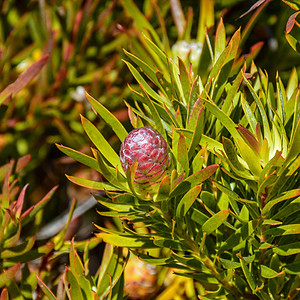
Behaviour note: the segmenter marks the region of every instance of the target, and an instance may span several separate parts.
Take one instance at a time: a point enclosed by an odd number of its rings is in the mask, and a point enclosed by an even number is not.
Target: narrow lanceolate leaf
[[[181,38],[183,35],[186,23],[183,10],[181,4],[179,0],[170,0],[171,9],[173,16],[174,21],[178,32],[178,34]]]
[[[293,189],[295,190],[291,190],[285,193],[281,196],[271,200],[266,204],[262,211],[262,215],[266,216],[267,214],[274,205],[286,200],[289,199],[300,196],[300,189]]]
[[[233,138],[237,141],[241,139],[241,137],[237,131],[236,128],[237,126],[229,116],[221,110],[217,106],[213,101],[203,98],[200,99],[205,103],[205,107],[223,124],[230,133]]]
[[[300,197],[297,198],[291,202],[286,206],[278,211],[273,217],[275,219],[279,219],[285,217],[285,218],[293,214],[298,212],[300,207]]]
[[[67,267],[66,267],[64,276],[64,280],[65,286],[70,286],[70,288],[66,290],[67,293],[70,299],[73,299],[84,300],[83,294],[78,282],[78,280],[74,275],[71,270]]]
[[[286,163],[284,164],[288,164],[288,162],[292,161],[295,157],[299,155],[300,149],[300,120],[299,120],[296,126],[294,132],[293,130],[293,135],[289,146],[289,150],[286,159]]]
[[[226,46],[226,39],[225,28],[223,23],[223,19],[221,18],[217,28],[216,34],[215,45],[215,53],[214,57],[215,61],[216,61],[224,50]]]
[[[188,103],[191,87],[190,80],[188,73],[188,72],[184,63],[180,57],[178,57],[178,61],[180,76],[180,81],[182,88],[183,94],[185,101],[185,103]]]
[[[133,0],[122,0],[121,2],[124,7],[128,13],[133,19],[137,28],[142,32],[146,34],[149,31],[155,42],[159,47],[161,49],[163,49],[163,45],[160,40],[158,35],[152,26],[147,19],[141,12],[136,5]]]
[[[238,125],[237,128],[236,128],[239,133],[243,139],[247,144],[250,148],[258,154],[259,154],[259,144],[255,136],[246,128],[240,125]]]
[[[170,197],[172,197],[180,195],[186,192],[195,186],[200,184],[211,176],[218,169],[219,165],[215,164],[207,167],[195,173],[179,183],[173,190],[171,193]]]
[[[20,256],[28,252],[33,246],[35,242],[35,237],[32,237],[18,245],[10,248],[8,249],[2,250],[1,254],[0,252],[0,257],[1,259],[8,258],[12,258],[18,256]]]
[[[99,131],[91,122],[82,116],[82,124],[85,131],[91,140],[97,148],[103,155],[114,167],[118,166],[122,166],[121,165],[119,157],[114,150],[109,144],[107,141]]]
[[[181,166],[183,171],[185,172],[186,176],[188,176],[189,169],[189,165],[188,152],[185,138],[183,134],[184,133],[181,133],[179,138],[177,151],[177,159]]]
[[[219,251],[219,255],[225,251],[230,249],[235,251],[235,247],[237,247],[244,241],[253,234],[254,231],[258,223],[257,220],[253,220],[249,222],[248,222],[238,229],[225,241],[222,244]]]
[[[204,108],[201,103],[200,100],[197,100],[193,107],[188,125],[188,130],[190,125],[193,132],[193,134],[188,150],[188,154],[189,160],[191,159],[197,146],[198,146],[201,140],[204,124],[204,116],[203,112]],[[197,117],[195,121],[193,119],[197,113]]]
[[[274,252],[272,253],[276,253],[279,255],[283,256],[287,256],[296,254],[300,253],[300,242],[294,242],[296,243],[291,243],[283,246],[279,246],[270,248],[270,251]]]
[[[124,61],[128,67],[130,71],[137,81],[143,88],[148,95],[160,103],[163,104],[163,103],[169,106],[170,104],[167,98],[165,98],[156,93],[148,84],[145,80],[135,68],[128,62]]]
[[[144,248],[142,249],[156,248],[156,247],[153,243],[153,241],[148,238],[142,238],[144,237],[139,238],[135,236],[131,238],[132,237],[119,236],[114,234],[104,233],[97,233],[96,236],[103,239],[103,241],[119,247],[134,248]]]
[[[287,265],[283,268],[286,273],[294,275],[300,275],[300,262],[295,262],[297,263],[292,263]]]
[[[87,98],[90,103],[95,110],[99,115],[113,130],[120,140],[122,142],[128,134],[128,133],[124,127],[118,119],[108,110],[98,101],[96,100],[91,96],[87,93],[86,94]]]
[[[197,41],[204,43],[205,37],[205,36],[207,29],[214,25],[214,4],[212,0],[201,0],[200,5],[200,10],[198,26],[197,37]]]
[[[26,70],[20,75],[16,81],[5,88],[0,94],[0,104],[5,100],[7,96],[12,95],[14,95],[24,88],[32,79],[34,79],[45,65],[46,64],[49,57],[49,54],[45,55],[41,59],[34,63]]]
[[[114,186],[109,183],[97,181],[71,176],[66,175],[68,179],[72,182],[76,184],[87,188],[99,190],[103,190],[114,191],[119,190],[118,188]]]
[[[280,272],[276,272],[276,271],[264,265],[261,265],[261,276],[264,278],[276,278],[276,277],[284,275],[284,271]]]
[[[290,225],[285,225],[279,226],[275,228],[271,228],[271,229],[265,231],[264,234],[267,235],[279,236],[283,235],[300,234],[300,224],[288,224]]]
[[[220,211],[214,215],[205,222],[202,227],[202,231],[204,232],[208,235],[212,233],[220,226],[225,222],[229,214],[229,211],[227,210],[224,210]]]
[[[242,269],[248,283],[250,288],[251,288],[252,292],[254,292],[256,288],[256,283],[248,267],[246,262],[243,257],[239,254],[237,255],[240,261]]]
[[[124,53],[137,65],[139,66],[142,71],[152,82],[158,86],[159,86],[159,82],[156,76],[155,70],[145,62],[136,56],[129,52],[124,49],[123,48]]]
[[[228,159],[233,166],[237,169],[242,171],[245,170],[245,169],[239,161],[236,151],[236,150],[232,142],[228,139],[224,137],[223,137],[222,141],[224,149],[225,152]]]
[[[53,300],[57,300],[57,299],[50,289],[48,287],[40,278],[37,274],[36,276],[37,280],[37,282],[43,292],[48,298],[48,299]]]
[[[32,207],[31,207],[22,214],[20,219],[21,221],[21,225],[23,226],[25,225],[32,220],[37,213],[39,211],[43,208],[45,207],[45,206],[49,201],[58,187],[59,186],[55,186],[36,204]]]
[[[166,175],[161,182],[159,187],[158,192],[154,199],[154,201],[162,201],[168,199],[170,191],[171,185],[170,176],[168,175]]]
[[[155,106],[146,92],[142,86],[141,87],[144,93],[144,98],[145,102],[148,106],[151,112],[151,113],[153,120],[155,123],[157,131],[161,134],[164,139],[167,140],[167,136],[163,126],[161,118]]]
[[[179,221],[183,216],[185,216],[188,211],[193,204],[197,198],[201,190],[202,185],[197,185],[185,194],[183,198],[180,201],[178,207],[177,205],[176,213],[176,217]]]
[[[258,96],[253,87],[247,79],[244,73],[243,75],[245,83],[246,81],[247,86],[249,89],[252,96],[256,103],[260,113],[262,119],[264,131],[264,135],[267,140],[270,141],[272,140],[270,131],[269,122],[267,116],[260,98]]]
[[[103,156],[98,151],[94,150],[94,154],[97,159],[100,169],[102,175],[113,185],[119,188],[119,189],[129,191],[126,179],[122,174],[118,173],[119,168],[113,168],[107,165]]]
[[[15,275],[19,269],[20,267],[20,263],[18,263],[16,264],[2,273],[0,275],[0,288],[2,288],[8,285],[13,279]]]
[[[98,164],[96,159],[85,154],[79,152],[70,148],[60,145],[56,144],[56,145],[60,151],[61,151],[68,156],[81,163],[95,170],[100,171]]]

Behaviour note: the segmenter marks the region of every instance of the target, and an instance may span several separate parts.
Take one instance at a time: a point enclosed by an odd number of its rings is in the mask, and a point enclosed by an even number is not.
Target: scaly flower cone
[[[126,137],[121,146],[120,155],[121,164],[125,172],[127,172],[128,168],[138,161],[138,166],[135,174],[134,183],[134,187],[138,195],[142,198],[151,199],[158,189],[160,182],[166,174],[167,174],[171,164],[171,154],[166,141],[163,138],[156,130],[145,127],[135,129]]]

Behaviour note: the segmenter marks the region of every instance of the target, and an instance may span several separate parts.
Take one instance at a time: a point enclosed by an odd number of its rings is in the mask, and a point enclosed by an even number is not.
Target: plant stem
[[[195,255],[204,265],[204,266],[210,270],[212,275],[219,281],[226,290],[230,292],[234,295],[236,299],[257,299],[257,297],[253,295],[249,294],[243,295],[240,292],[232,283],[221,277],[220,273],[217,270],[215,265],[211,259],[206,255],[204,253],[200,253],[199,247],[195,244],[195,243],[186,233],[181,231],[175,226],[175,229],[172,225],[172,227],[175,232],[177,236],[185,240],[186,245],[193,251]],[[171,216],[167,213],[161,210],[161,212],[166,220],[167,220],[169,224],[173,224],[172,220],[173,220]]]

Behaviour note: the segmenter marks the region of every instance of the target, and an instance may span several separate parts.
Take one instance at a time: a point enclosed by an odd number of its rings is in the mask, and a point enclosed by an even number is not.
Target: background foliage
[[[1,263],[0,288],[6,287],[1,294],[1,299],[40,299],[47,296],[51,299],[73,298],[75,294],[83,299],[101,298],[109,295],[123,295],[123,257],[129,259],[128,254],[99,241],[103,239],[112,242],[104,231],[121,229],[123,224],[116,218],[108,218],[109,212],[100,216],[92,208],[97,202],[90,197],[90,190],[76,187],[64,178],[64,173],[72,174],[72,179],[79,177],[100,182],[105,179],[99,173],[99,167],[94,161],[87,163],[88,168],[67,158],[59,152],[53,143],[65,144],[59,148],[68,155],[82,162],[77,153],[90,154],[90,142],[85,133],[91,130],[91,121],[117,153],[121,143],[106,121],[107,112],[99,103],[103,105],[121,122],[125,132],[148,122],[168,134],[174,129],[165,125],[171,121],[160,111],[156,119],[150,120],[146,110],[139,110],[138,101],[153,98],[159,89],[165,100],[171,96],[146,65],[153,66],[165,76],[172,76],[159,53],[153,54],[154,44],[176,62],[177,55],[182,57],[181,72],[192,62],[194,74],[198,74],[209,97],[203,96],[206,109],[202,132],[217,142],[211,146],[219,149],[219,159],[205,151],[204,165],[222,164],[224,172],[233,172],[236,186],[232,191],[231,179],[217,171],[215,181],[224,180],[217,193],[218,204],[215,208],[210,193],[205,194],[209,211],[223,212],[224,221],[229,215],[219,198],[221,190],[231,205],[243,195],[245,199],[259,198],[267,186],[287,182],[292,178],[296,190],[298,179],[296,166],[294,173],[282,175],[277,181],[272,172],[280,173],[279,166],[270,167],[267,179],[243,155],[244,151],[235,153],[232,145],[257,139],[258,147],[264,138],[268,139],[270,154],[253,152],[267,162],[277,150],[288,154],[296,148],[290,142],[297,131],[293,103],[297,103],[298,94],[294,92],[298,84],[299,66],[299,30],[297,21],[299,1],[254,1],[246,8],[244,1],[181,1],[128,1],[23,1],[3,0],[0,5],[0,133],[1,229],[0,236]],[[157,297],[172,299],[176,297],[193,298],[196,292],[203,293],[203,284],[199,285],[197,280],[170,275],[170,283],[162,281],[168,271],[162,266],[179,267],[172,262],[160,261],[155,281]],[[236,102],[229,115],[233,123],[242,125],[237,134],[229,120],[222,123],[217,108],[231,88],[233,97],[242,81],[245,99],[243,107]],[[278,258],[273,255],[263,273],[268,289],[274,289],[273,277],[281,278]],[[255,285],[246,274],[250,263],[241,257],[233,263],[240,264],[252,292]],[[227,44],[236,49],[229,51],[231,58],[218,65],[219,59]],[[279,244],[279,230],[294,230],[286,227],[271,231],[275,241],[265,240],[270,244]],[[175,254],[176,260],[191,267],[195,261],[188,262],[189,258]],[[195,55],[188,57],[183,47],[195,45]],[[92,222],[98,224],[104,232],[95,238]],[[278,216],[270,204],[269,227]],[[243,170],[232,161],[237,155],[244,159]],[[182,84],[183,94],[193,91],[194,81],[189,81],[187,90]],[[241,177],[249,179],[248,190],[238,183]],[[294,269],[286,267],[285,271],[290,277],[297,278]],[[167,254],[153,251],[150,256],[167,258]],[[261,124],[262,140],[256,130],[256,120]],[[290,213],[289,225],[281,225],[289,226],[298,222]],[[149,231],[140,226],[140,235],[145,237]],[[209,282],[205,289],[214,291],[214,282]],[[253,225],[253,216],[247,217],[248,227]],[[102,193],[96,190],[98,199],[104,202]],[[224,251],[223,265],[230,262]],[[179,166],[188,169],[183,157]],[[159,264],[145,256],[143,261]],[[208,85],[210,78],[215,79],[214,86]],[[102,115],[102,119],[96,117],[92,109]],[[273,199],[287,188],[281,187]],[[297,203],[285,208],[289,213]],[[268,119],[269,129],[264,121],[264,112]],[[243,79],[239,69],[246,68]],[[188,160],[193,158],[193,152],[189,151]],[[86,98],[85,90],[94,97]],[[294,288],[286,287],[286,295]],[[276,102],[283,95],[281,106]],[[151,100],[146,105],[153,109]],[[251,260],[251,253],[247,253],[247,259]],[[242,16],[252,6],[252,11]],[[80,124],[80,114],[85,116]],[[202,212],[203,221],[208,217]],[[289,163],[298,156],[294,154]],[[165,121],[162,127],[160,117]]]

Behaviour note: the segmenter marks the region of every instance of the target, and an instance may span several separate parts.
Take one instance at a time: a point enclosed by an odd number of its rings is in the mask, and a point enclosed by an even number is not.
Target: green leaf
[[[233,144],[230,140],[224,137],[222,139],[223,147],[228,159],[233,166],[238,170],[244,171],[245,169],[241,163],[239,161],[237,153]]]
[[[66,223],[62,229],[53,239],[53,241],[55,245],[55,250],[59,250],[64,245],[65,237],[67,230],[71,222],[73,214],[75,210],[77,203],[77,199],[75,198],[73,198],[69,211],[68,218]]]
[[[255,133],[256,127],[258,123],[253,111],[252,110],[250,106],[246,100],[243,94],[241,94],[241,101],[242,107],[249,124],[253,133],[254,131]]]
[[[141,72],[145,74],[156,86],[160,86],[160,84],[157,78],[155,70],[145,62],[136,56],[129,52],[124,49],[123,48],[124,53],[136,64],[139,66]]]
[[[226,221],[229,214],[229,211],[227,210],[223,210],[221,211],[220,211],[208,219],[202,226],[202,231],[207,233],[206,234],[208,235],[212,233],[220,226]]]
[[[232,270],[230,269],[235,269],[241,267],[241,263],[225,259],[221,258],[219,258],[219,260],[224,268],[227,269]]]
[[[116,248],[114,247],[110,244],[106,244],[102,258],[102,261],[100,266],[98,279],[97,286],[97,292],[100,297],[104,297],[105,293],[106,295],[111,287],[111,283],[112,277],[116,270],[118,264],[120,251]]]
[[[41,289],[48,298],[50,300],[57,300],[57,299],[50,289],[47,286],[40,278],[38,275],[36,275],[37,281],[38,284]]]
[[[288,245],[279,246],[271,248],[271,250],[273,253],[277,253],[279,255],[283,256],[287,256],[296,254],[300,253],[300,242],[294,242],[296,243],[286,244]]]
[[[200,184],[211,176],[218,169],[219,165],[215,164],[207,167],[195,173],[179,183],[172,191],[170,197],[172,197],[180,195],[186,192],[195,186]]]
[[[177,240],[170,239],[164,238],[160,238],[152,240],[155,246],[162,248],[168,248],[174,251],[176,250],[179,251],[186,251],[190,249],[184,244],[184,240],[181,241]]]
[[[231,249],[232,251],[236,251],[234,247],[237,247],[250,236],[252,235],[258,223],[258,221],[256,220],[252,220],[236,230],[227,240],[223,242],[219,250],[219,255],[225,251]]]
[[[244,275],[248,283],[248,284],[252,291],[254,293],[256,289],[256,283],[251,272],[250,272],[246,262],[245,262],[244,258],[240,255],[238,255]]]
[[[267,140],[270,141],[272,140],[271,134],[270,132],[269,121],[268,119],[262,103],[260,99],[256,93],[254,89],[250,83],[245,76],[245,74],[243,74],[244,80],[246,84],[249,89],[252,96],[256,103],[260,113],[262,120],[264,131],[264,135]]]
[[[296,52],[300,53],[300,41],[298,40],[293,36],[291,34],[285,33],[285,36],[287,40],[290,45]]]
[[[262,168],[260,162],[257,158],[257,154],[242,140],[239,140],[237,143],[239,147],[240,152],[243,158],[246,162],[250,170],[255,177],[256,181],[259,178],[262,171]]]
[[[85,131],[91,140],[97,148],[103,155],[114,167],[121,166],[120,160],[119,157],[114,150],[103,136],[93,124],[88,120],[82,116],[81,115],[81,119],[83,127]]]
[[[140,237],[141,238],[135,237],[129,237],[119,236],[114,234],[104,233],[97,233],[96,236],[103,239],[103,241],[119,247],[136,248],[141,248],[146,249],[153,248],[157,248],[157,247],[150,238],[146,238]]]
[[[283,267],[283,269],[286,273],[294,275],[299,275],[300,273],[300,262],[294,262],[296,263],[292,263],[287,265]]]
[[[291,215],[292,214],[299,212],[300,208],[300,197],[297,198],[291,202],[286,206],[279,210],[278,213],[273,216],[274,219],[278,219],[285,218]]]
[[[214,11],[214,5],[213,1],[201,0],[200,5],[200,11],[198,24],[197,37],[197,41],[204,44],[205,37],[207,29],[214,25],[214,18],[215,20]]]
[[[128,134],[128,133],[119,120],[107,109],[99,102],[87,93],[86,94],[87,98],[90,103],[95,110],[99,115],[113,130],[120,140],[122,143],[124,139],[125,139]]]
[[[300,196],[300,189],[295,189],[286,192],[282,194],[282,196],[276,198],[267,202],[267,203],[263,209],[262,211],[262,215],[265,216],[267,215],[272,207],[277,204],[288,199],[294,198],[295,197]]]
[[[114,185],[120,189],[120,190],[129,191],[129,188],[127,182],[126,177],[122,175],[119,171],[119,167],[115,169],[107,165],[104,158],[102,154],[95,150],[96,151],[93,151],[99,165],[100,173],[113,185]]]
[[[191,85],[189,75],[186,67],[184,63],[180,57],[178,57],[179,75],[180,73],[180,81],[183,93],[184,101],[186,103],[188,103],[191,87]]]
[[[16,256],[20,256],[28,252],[33,246],[35,242],[35,237],[32,237],[17,245],[8,249],[2,250],[1,254],[0,252],[0,257],[1,259],[8,258],[12,258]]]
[[[84,298],[80,287],[77,279],[72,272],[68,267],[66,267],[64,277],[65,286],[68,286],[70,283],[70,287],[66,291],[70,299],[73,299],[84,300]]]
[[[261,270],[261,276],[264,278],[275,278],[279,276],[281,276],[284,274],[281,272],[279,273],[272,269],[264,265],[262,265],[260,266]]]
[[[199,98],[205,103],[205,107],[217,118],[230,133],[236,142],[237,141],[241,139],[241,137],[238,133],[236,129],[237,126],[233,121],[228,115],[218,108],[216,104],[210,100],[203,98]]]
[[[54,247],[54,243],[50,242],[47,243],[37,248],[32,249],[29,251],[23,254],[17,255],[8,259],[11,262],[19,262],[24,263],[28,262],[33,261],[44,256],[48,254],[52,251]]]
[[[57,148],[61,151],[68,156],[81,163],[95,170],[100,171],[97,161],[97,160],[85,154],[79,152],[70,148],[60,145],[56,144]]]
[[[181,167],[179,171],[180,174],[183,170],[184,171],[186,176],[190,175],[189,174],[189,166],[188,151],[186,141],[184,136],[182,132],[179,137],[178,143],[177,154],[177,159]]]
[[[2,288],[6,286],[12,281],[20,267],[20,265],[22,264],[18,263],[14,265],[0,274],[0,288]]]
[[[77,177],[73,176],[70,176],[66,175],[67,178],[72,182],[78,185],[88,188],[98,190],[103,190],[116,191],[120,189],[114,186],[109,183],[96,181],[91,180]]]
[[[215,50],[214,48],[215,55],[214,60],[217,61],[217,60],[226,47],[226,36],[225,29],[222,18],[221,17],[216,31],[215,44]]]
[[[198,114],[195,126],[192,130],[193,130],[193,134],[192,139],[189,146],[188,150],[188,154],[189,160],[191,159],[194,154],[195,149],[196,149],[200,142],[201,141],[204,124],[204,116],[203,112],[204,108],[202,105],[201,107]],[[195,108],[195,106],[200,104],[200,102],[201,101],[197,100],[194,106]],[[193,107],[192,114],[193,114],[194,109]],[[188,128],[190,123],[189,121]]]
[[[171,186],[170,177],[169,175],[166,175],[162,180],[159,187],[157,194],[154,199],[154,201],[158,202],[160,201],[167,200],[169,198],[170,190]]]
[[[132,0],[122,0],[121,2],[124,7],[128,13],[132,18],[134,21],[136,26],[139,30],[145,34],[149,31],[155,42],[161,50],[162,48],[163,50],[163,44],[162,44],[156,31],[152,26],[147,19],[140,11],[136,5]]]
[[[140,74],[129,62],[125,61],[124,61],[128,67],[130,71],[139,84],[143,87],[144,91],[151,97],[157,101],[162,104],[166,104],[166,105],[170,106],[170,103],[168,99],[161,96],[154,91],[148,84],[145,80]]]
[[[70,249],[69,258],[71,271],[77,280],[82,292],[85,299],[92,299],[93,297],[92,289],[90,281],[85,277],[86,271],[75,249],[74,244],[74,240],[72,240]]]
[[[296,234],[300,234],[300,224],[288,224],[290,225],[285,225],[279,226],[275,228],[271,228],[271,229],[265,231],[264,234],[267,235],[279,236],[286,235]]]
[[[176,212],[176,218],[178,221],[182,219],[186,214],[187,212],[191,207],[197,198],[201,190],[202,185],[197,185],[194,187],[185,194],[180,201],[177,207]]]
[[[161,118],[157,111],[155,106],[142,86],[141,87],[145,95],[144,98],[145,102],[149,108],[151,112],[151,115],[155,123],[156,127],[156,128],[165,140],[167,140],[167,136],[163,126]]]
[[[173,97],[176,98],[177,98],[175,91],[173,90],[173,86],[166,80],[164,74],[159,71],[156,71],[156,76],[158,80],[161,87],[161,89],[167,96],[170,101],[171,101]]]

